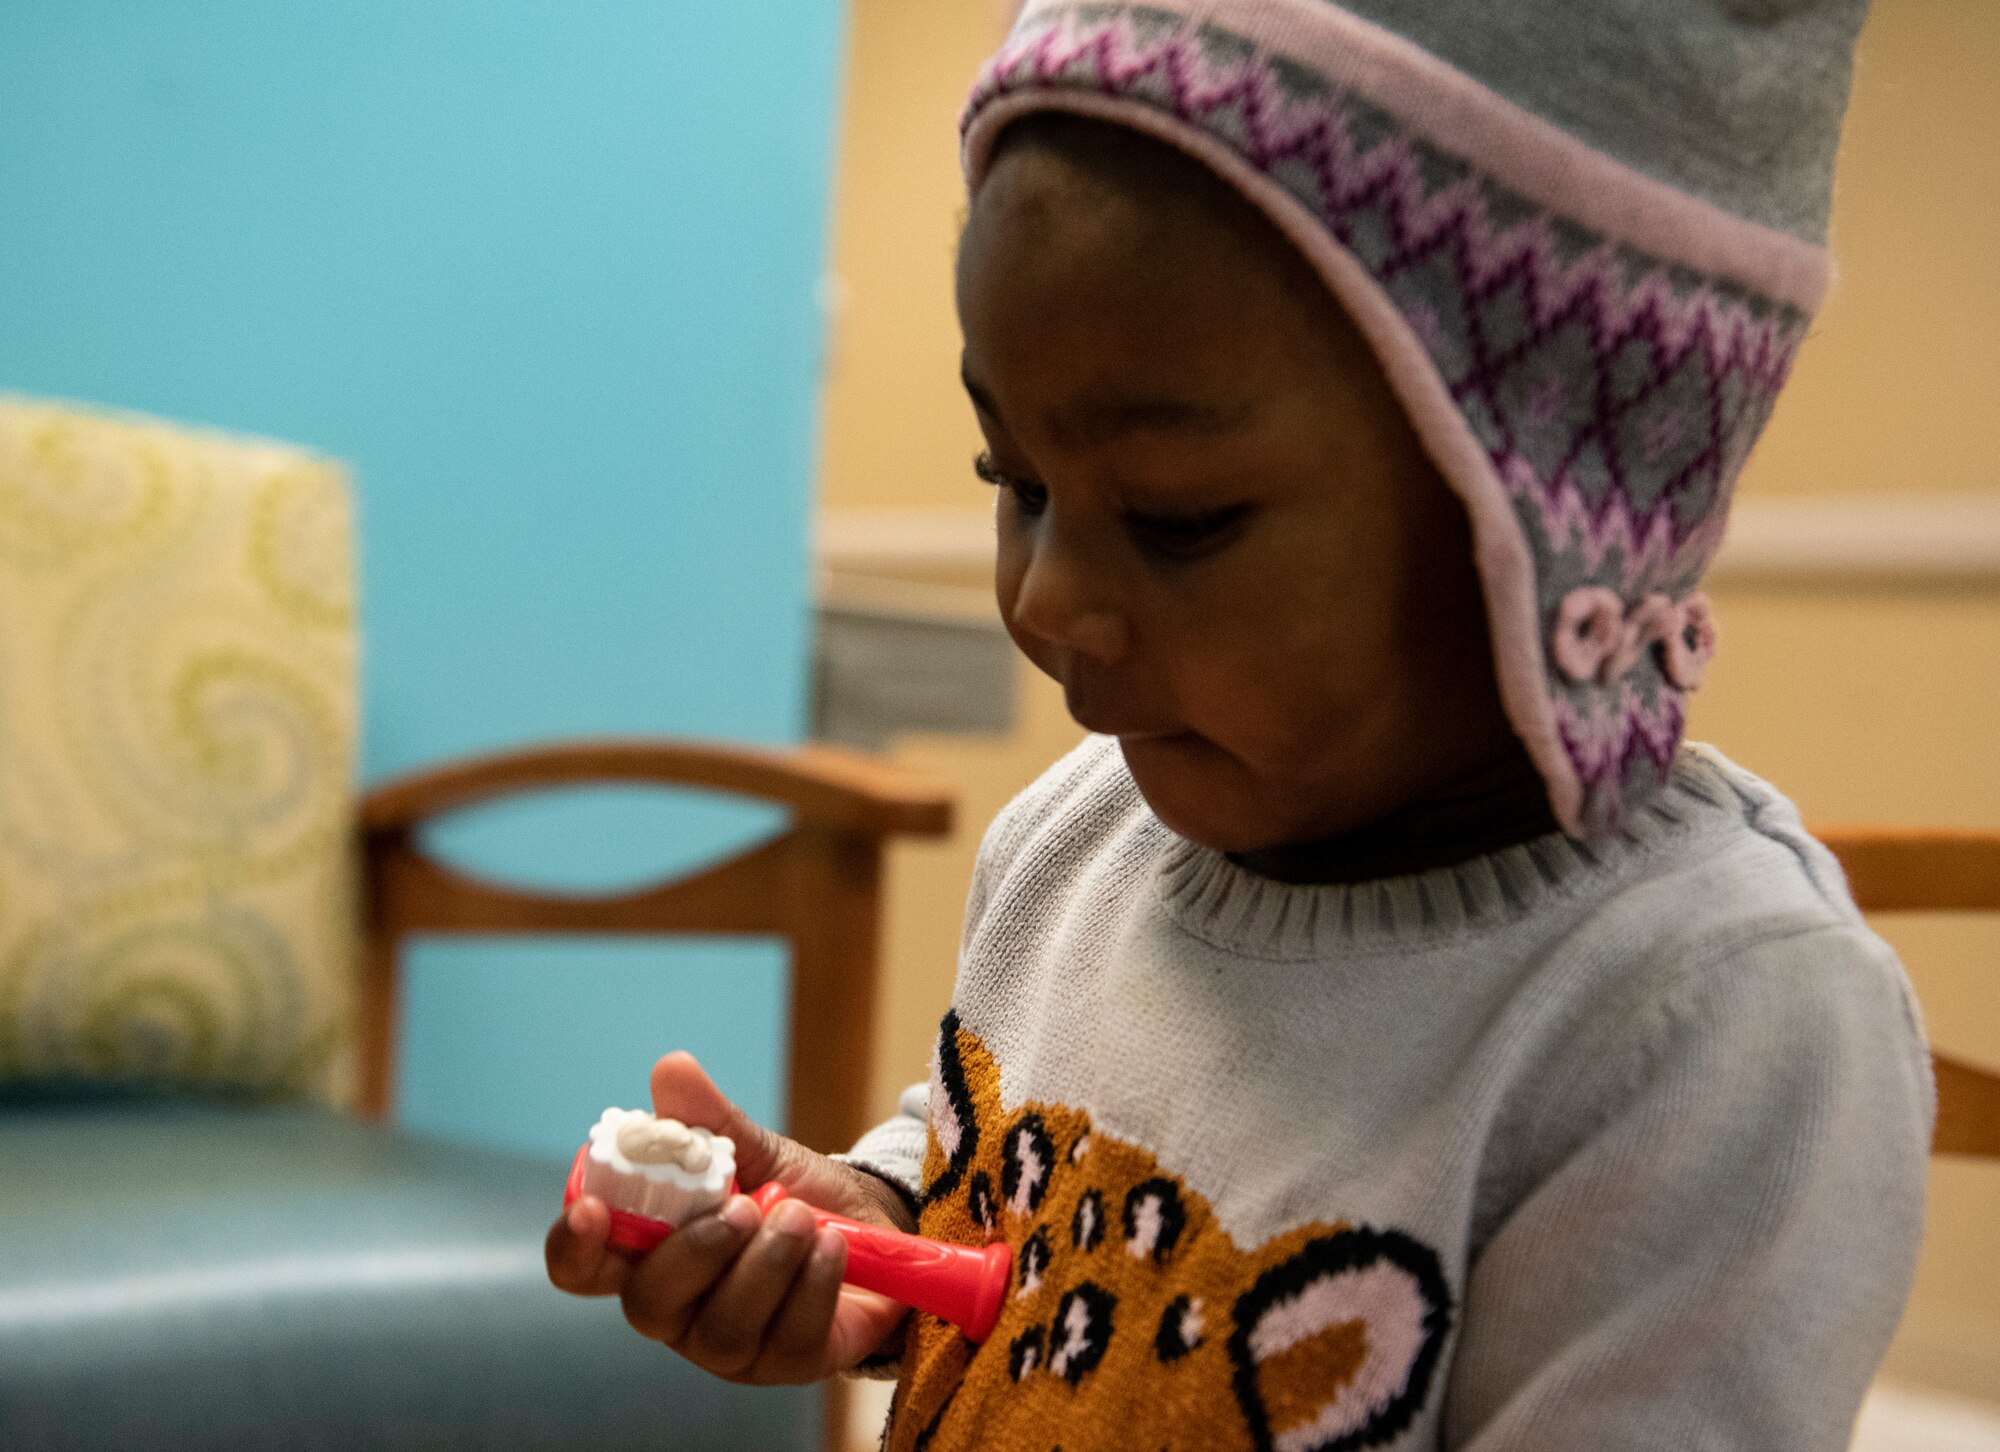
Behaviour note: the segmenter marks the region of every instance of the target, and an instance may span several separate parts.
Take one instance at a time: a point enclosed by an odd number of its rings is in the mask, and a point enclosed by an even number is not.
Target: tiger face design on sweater
[[[1208,1205],[1140,1147],[1094,1132],[1086,1114],[1063,1106],[1032,1103],[1003,1112],[997,1063],[953,1013],[942,1024],[932,1102],[920,1229],[925,1235],[973,1245],[1004,1238],[1014,1254],[1014,1274],[999,1322],[986,1344],[975,1348],[951,1326],[927,1315],[914,1318],[885,1447],[891,1452],[941,1452],[964,1448],[1079,1452],[1103,1448],[1336,1452],[1390,1446],[1425,1405],[1452,1317],[1451,1298],[1436,1253],[1405,1234],[1345,1224],[1307,1224],[1245,1251],[1217,1223]]]

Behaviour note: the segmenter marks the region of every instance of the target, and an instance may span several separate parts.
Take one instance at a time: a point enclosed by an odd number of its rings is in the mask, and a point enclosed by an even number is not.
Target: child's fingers
[[[841,1368],[830,1363],[830,1333],[841,1290],[841,1278],[847,1259],[846,1242],[839,1232],[827,1228],[814,1236],[809,1254],[767,1328],[762,1349],[749,1378],[762,1383],[794,1383],[818,1380]]]
[[[680,1227],[635,1267],[619,1292],[626,1320],[641,1334],[683,1353],[689,1326],[712,1289],[751,1238],[761,1218],[755,1203],[741,1195],[733,1197],[715,1213],[701,1216]]]
[[[911,1314],[908,1307],[886,1296],[845,1285],[840,1291],[829,1335],[828,1357],[832,1370],[845,1371],[888,1348]]]
[[[601,1296],[617,1294],[630,1274],[630,1263],[610,1248],[608,1241],[610,1221],[608,1209],[596,1197],[583,1197],[573,1203],[551,1228],[545,1241],[545,1262],[549,1278],[558,1289],[579,1296]]]
[[[688,1325],[686,1340],[677,1347],[685,1356],[717,1375],[743,1380],[759,1359],[771,1320],[790,1291],[812,1247],[815,1227],[810,1211],[797,1201],[784,1201],[774,1208],[750,1242],[721,1276]]]

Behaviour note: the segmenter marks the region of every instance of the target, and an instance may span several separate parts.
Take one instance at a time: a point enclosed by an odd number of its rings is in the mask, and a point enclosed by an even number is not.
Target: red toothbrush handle
[[[960,1246],[863,1223],[809,1206],[818,1226],[837,1229],[847,1241],[848,1258],[844,1281],[859,1288],[874,1291],[954,1324],[974,1343],[984,1342],[997,1321],[1011,1274],[1011,1253],[1003,1242],[980,1247]],[[784,1187],[773,1180],[756,1190],[752,1197],[765,1213],[788,1195]]]

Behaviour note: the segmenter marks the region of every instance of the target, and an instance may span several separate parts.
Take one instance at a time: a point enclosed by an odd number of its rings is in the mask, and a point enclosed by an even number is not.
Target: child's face
[[[1085,728],[1118,736],[1133,777],[1156,814],[1182,835],[1229,852],[1333,836],[1440,793],[1515,749],[1497,699],[1465,515],[1422,450],[1367,346],[1302,257],[1248,204],[1187,158],[1150,155],[1139,168],[1040,144],[1004,148],[975,201],[961,245],[958,288],[966,377],[990,451],[982,467],[1000,483],[997,595],[1009,631],[1030,660],[1063,685],[1071,713]]]

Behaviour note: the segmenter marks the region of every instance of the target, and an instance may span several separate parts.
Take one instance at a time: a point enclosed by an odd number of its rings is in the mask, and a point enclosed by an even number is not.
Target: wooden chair
[[[1867,912],[1942,911],[2000,912],[2000,832],[1888,829],[1835,829],[1815,833],[1841,860],[1857,903]],[[1938,1112],[1932,1152],[2000,1159],[2000,1075],[1941,1054],[1934,1056],[1938,1095]]]
[[[786,1126],[792,1136],[823,1152],[843,1149],[870,1125],[866,1096],[873,1041],[883,850],[891,836],[937,837],[951,830],[952,793],[859,754],[818,746],[782,751],[743,746],[636,740],[562,743],[460,761],[388,782],[367,795],[358,810],[365,865],[364,965],[361,1010],[360,1113],[379,1120],[391,1111],[401,949],[410,935],[531,933],[756,935],[785,939],[792,955]],[[611,895],[547,894],[475,880],[425,853],[419,829],[443,814],[519,793],[602,784],[638,784],[713,789],[788,807],[793,821],[780,836],[684,879]]]
[[[364,964],[360,1018],[360,1111],[377,1120],[391,1113],[401,949],[411,935],[535,933],[752,935],[783,938],[791,948],[790,1017],[785,1129],[792,1137],[827,1153],[847,1148],[871,1123],[867,1094],[874,1037],[883,852],[891,836],[937,837],[950,831],[954,804],[951,793],[860,755],[821,746],[787,751],[655,741],[563,743],[463,761],[391,781],[366,796],[359,811],[365,871]],[[615,895],[583,896],[538,893],[474,879],[426,854],[418,838],[424,824],[446,813],[522,792],[610,783],[708,788],[786,806],[793,819],[782,835],[686,878]],[[822,1440],[829,1452],[846,1446],[848,1389],[836,1380],[825,1389]]]

